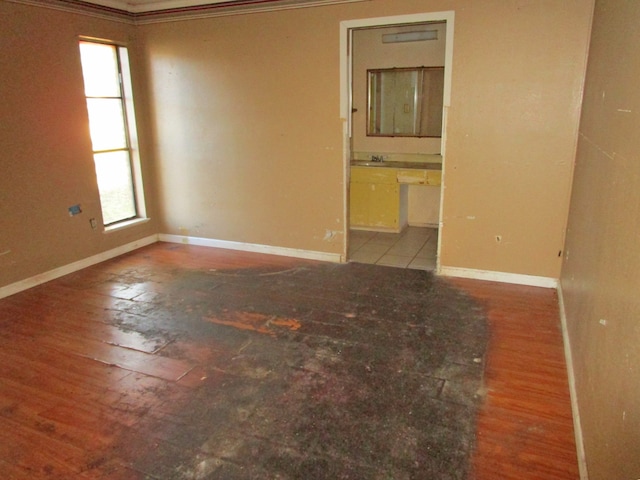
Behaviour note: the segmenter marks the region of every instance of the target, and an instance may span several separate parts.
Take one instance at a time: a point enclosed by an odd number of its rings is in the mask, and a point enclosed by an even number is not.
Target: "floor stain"
[[[253,312],[225,312],[222,316],[210,317],[205,319],[212,323],[233,327],[242,330],[247,330],[276,337],[279,329],[287,329],[293,331],[298,330],[301,326],[300,322],[294,319],[280,318]]]
[[[186,446],[182,435],[164,437],[170,444],[189,447],[179,451],[161,450],[156,462],[175,465],[170,474],[134,461],[136,468],[158,478],[185,479],[189,478],[376,479],[466,479],[475,430],[475,414],[481,399],[483,362],[487,341],[486,319],[481,308],[460,291],[425,271],[411,271],[367,265],[318,265],[276,272],[247,270],[206,272],[191,271],[171,283],[164,299],[181,296],[177,292],[191,291],[194,298],[206,290],[206,305],[193,306],[185,321],[194,327],[183,332],[181,341],[202,346],[212,340],[219,350],[229,350],[229,355],[212,356],[209,364],[203,365],[197,393],[183,400],[179,405],[204,440]],[[224,372],[209,384],[208,371]],[[164,429],[161,421],[153,428]],[[214,290],[209,282],[219,282]],[[196,316],[206,308],[207,314]]]

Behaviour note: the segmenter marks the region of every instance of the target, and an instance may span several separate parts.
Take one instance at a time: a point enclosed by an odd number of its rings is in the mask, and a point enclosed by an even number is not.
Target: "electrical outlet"
[[[95,218],[91,218],[89,221],[90,224],[92,229],[95,230],[97,229],[97,222]]]
[[[78,205],[73,205],[67,208],[70,216],[74,216],[79,214],[83,212],[82,211],[79,203]]]

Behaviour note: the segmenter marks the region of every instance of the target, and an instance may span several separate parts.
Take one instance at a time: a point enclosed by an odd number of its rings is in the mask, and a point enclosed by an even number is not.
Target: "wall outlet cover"
[[[80,205],[81,204],[79,204],[68,207],[68,211],[70,216],[74,216],[79,214],[83,212],[82,211]]]

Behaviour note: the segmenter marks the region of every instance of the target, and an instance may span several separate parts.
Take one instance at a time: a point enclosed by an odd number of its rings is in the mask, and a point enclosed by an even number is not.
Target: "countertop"
[[[354,160],[350,162],[351,166],[367,167],[382,168],[416,169],[431,170],[442,170],[442,164],[434,162],[415,162],[393,161],[373,162],[369,160],[361,161],[363,160]]]

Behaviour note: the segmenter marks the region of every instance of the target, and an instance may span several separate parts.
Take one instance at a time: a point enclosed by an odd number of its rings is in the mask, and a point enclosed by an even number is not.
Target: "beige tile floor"
[[[427,270],[435,270],[436,264],[438,229],[434,228],[418,227],[409,227],[399,234],[356,230],[350,230],[348,260],[359,263],[375,264],[405,268]]]

